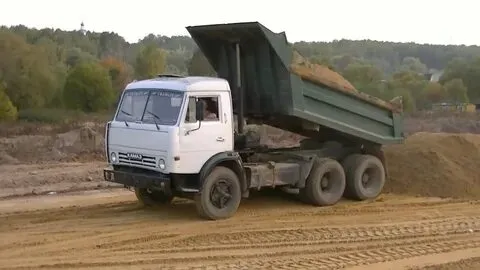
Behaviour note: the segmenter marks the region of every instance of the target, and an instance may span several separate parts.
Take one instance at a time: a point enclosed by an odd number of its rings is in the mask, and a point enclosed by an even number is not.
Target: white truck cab
[[[221,78],[165,76],[147,80],[132,82],[125,89],[120,101],[114,118],[109,124],[108,135],[106,139],[109,161],[112,165],[122,165],[151,170],[167,174],[198,174],[206,161],[218,153],[233,150],[233,119],[230,90],[228,82]],[[197,109],[203,109],[205,118],[200,122],[197,118]]]
[[[238,153],[234,151],[234,122],[231,93],[228,81],[220,78],[202,77],[185,77],[173,75],[160,75],[156,78],[133,82],[127,85],[120,99],[114,118],[107,124],[105,138],[105,149],[109,166],[104,171],[104,180],[122,184],[126,187],[133,187],[138,200],[145,205],[154,205],[169,202],[176,196],[196,199],[197,209],[202,217],[211,219],[228,218],[235,212],[240,202],[241,196],[248,196],[248,187],[241,159]]]

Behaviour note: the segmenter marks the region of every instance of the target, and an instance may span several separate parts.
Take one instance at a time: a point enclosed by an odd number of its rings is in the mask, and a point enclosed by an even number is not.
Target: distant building
[[[86,33],[85,26],[82,20],[81,24],[80,31],[84,36]]]
[[[431,82],[437,82],[439,81],[441,76],[443,75],[444,71],[445,70],[431,70],[431,71],[425,74],[426,79],[430,81]]]

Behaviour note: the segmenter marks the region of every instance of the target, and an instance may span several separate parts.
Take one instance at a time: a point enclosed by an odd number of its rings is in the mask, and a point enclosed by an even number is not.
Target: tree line
[[[65,31],[58,29],[35,29],[20,25],[11,27],[0,27],[0,120],[15,120],[24,112],[39,109],[49,108],[90,112],[97,112],[112,109],[125,85],[131,80],[148,78],[160,73],[172,73],[184,75],[215,75],[214,70],[189,36],[174,36],[170,37],[151,34],[135,43],[128,43],[123,37],[111,32],[95,32]],[[382,42],[367,40],[358,41],[346,40],[338,40],[331,42],[298,42],[290,45],[312,62],[325,65],[341,74],[359,90],[386,100],[400,95],[404,97],[404,107],[408,112],[430,108],[433,103],[444,102],[476,102],[480,97],[480,46],[431,45],[425,44]],[[443,71],[438,81],[431,82],[429,74],[439,72]]]

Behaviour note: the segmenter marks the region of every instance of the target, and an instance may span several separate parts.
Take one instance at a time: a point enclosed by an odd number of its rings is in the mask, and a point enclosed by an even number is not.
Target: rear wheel
[[[238,176],[231,169],[221,166],[214,168],[204,181],[202,191],[195,195],[196,208],[199,215],[204,218],[213,220],[224,219],[228,218],[234,215],[238,208],[241,200],[241,188]]]
[[[353,154],[345,159],[343,163],[346,174],[346,180],[347,182],[344,196],[351,199],[360,200],[364,200],[376,198],[381,192],[386,180],[385,169],[381,161],[377,157],[370,155]]]
[[[341,198],[344,192],[345,186],[346,185],[345,174],[342,166],[335,160],[328,158],[317,158],[314,162],[313,167],[307,179],[306,180],[305,187],[300,189],[300,198],[305,202],[317,206],[326,206],[336,204]]]
[[[145,188],[135,188],[135,194],[139,202],[144,206],[154,206],[169,203],[173,200],[173,196],[165,194],[164,192],[157,190],[152,190]]]

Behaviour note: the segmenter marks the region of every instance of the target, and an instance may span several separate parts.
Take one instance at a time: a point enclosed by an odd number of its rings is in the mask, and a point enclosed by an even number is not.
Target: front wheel
[[[231,169],[221,166],[214,168],[204,181],[202,191],[195,195],[195,202],[197,211],[200,216],[206,219],[216,220],[229,218],[234,215],[238,208],[241,200],[241,188],[238,176]]]
[[[139,202],[144,206],[154,206],[169,203],[173,200],[173,196],[170,196],[161,191],[156,190],[152,190],[145,188],[135,188],[135,194]]]

